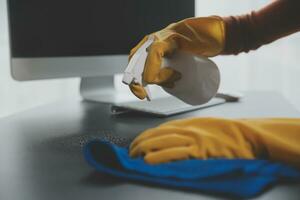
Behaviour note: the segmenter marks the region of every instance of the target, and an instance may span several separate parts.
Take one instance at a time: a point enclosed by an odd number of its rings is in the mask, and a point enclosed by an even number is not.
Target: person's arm
[[[251,50],[254,50],[265,44],[267,44],[285,36],[289,35],[298,31],[300,31],[300,1],[294,0],[276,0],[258,11],[254,11],[249,14],[238,16],[223,17],[224,22],[225,26],[225,46],[221,54],[237,54],[243,52],[247,52]]]
[[[256,49],[261,46],[284,36],[291,34],[300,30],[300,2],[296,0],[277,0],[258,11],[251,12],[251,14],[239,16],[222,17],[216,16],[194,18],[190,18],[171,24],[162,30],[149,34],[156,39],[148,49],[148,54],[143,74],[143,82],[150,84],[156,84],[165,87],[173,86],[175,81],[180,80],[180,74],[172,69],[172,66],[162,67],[163,58],[171,55],[176,51],[186,52],[198,56],[212,57],[222,54],[237,54],[241,52],[247,52]],[[142,86],[135,83],[129,85],[131,90],[138,98],[143,99],[148,95]],[[135,53],[143,43],[148,39],[147,35],[136,47],[131,50],[129,58]]]

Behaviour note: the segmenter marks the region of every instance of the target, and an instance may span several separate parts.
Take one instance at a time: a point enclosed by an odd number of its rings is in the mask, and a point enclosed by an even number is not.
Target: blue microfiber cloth
[[[144,162],[143,158],[131,158],[128,153],[128,148],[123,148],[108,142],[99,140],[95,140],[88,143],[84,149],[84,154],[86,161],[99,172],[109,174],[113,176],[132,180],[141,181],[158,185],[162,185],[172,187],[202,191],[212,193],[224,194],[236,197],[250,198],[262,192],[267,187],[280,181],[300,181],[300,171],[286,165],[263,160],[227,159],[215,159],[201,160],[195,159],[179,161],[156,165],[150,165]]]

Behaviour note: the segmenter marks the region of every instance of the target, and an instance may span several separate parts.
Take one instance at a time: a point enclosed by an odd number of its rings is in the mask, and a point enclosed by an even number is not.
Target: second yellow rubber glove
[[[144,155],[145,161],[151,164],[161,163],[191,158],[205,159],[210,158],[241,158],[245,159],[262,158],[287,163],[300,168],[300,119],[235,119],[209,118],[194,118],[189,119],[173,121],[163,124],[155,128],[147,130],[137,137],[132,143],[130,147],[130,155],[135,156]]]
[[[165,28],[152,34],[155,40],[148,49],[148,55],[143,74],[143,80],[147,83],[160,85],[164,87],[173,87],[175,81],[180,79],[180,74],[170,68],[172,66],[166,66],[162,68],[161,64],[162,64],[163,57],[171,56],[174,51],[181,51],[190,53],[195,55],[199,55],[209,57],[217,55],[223,50],[225,37],[224,32],[224,24],[222,18],[215,16],[210,17],[192,18],[183,20],[179,22],[171,24]],[[143,99],[146,97],[146,93],[143,87],[137,84],[131,84],[130,89],[138,98]],[[135,52],[142,46],[149,36],[146,36],[138,45],[131,50],[129,60]]]

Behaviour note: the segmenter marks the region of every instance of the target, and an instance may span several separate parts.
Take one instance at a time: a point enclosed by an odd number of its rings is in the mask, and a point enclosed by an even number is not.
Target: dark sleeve
[[[276,0],[271,3],[265,7],[257,11],[254,11],[249,14],[239,16],[235,16],[223,17],[225,24],[225,45],[224,49],[221,54],[237,54],[243,52],[249,52],[250,50],[254,50],[265,44],[272,42],[282,37],[289,35],[298,31],[300,31],[300,0]]]

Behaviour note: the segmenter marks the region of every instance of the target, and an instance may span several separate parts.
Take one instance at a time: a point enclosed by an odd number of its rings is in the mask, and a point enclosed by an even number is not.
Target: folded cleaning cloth
[[[99,172],[130,180],[141,181],[157,185],[202,191],[212,193],[225,194],[235,197],[250,198],[260,193],[269,186],[279,182],[279,181],[300,182],[300,172],[294,168],[283,164],[262,160],[228,159],[217,159],[199,160],[195,159],[179,161],[156,165],[150,165],[144,162],[143,158],[131,158],[128,152],[128,148],[123,148],[108,142],[99,140],[95,140],[88,143],[84,149],[84,155],[87,162]]]

